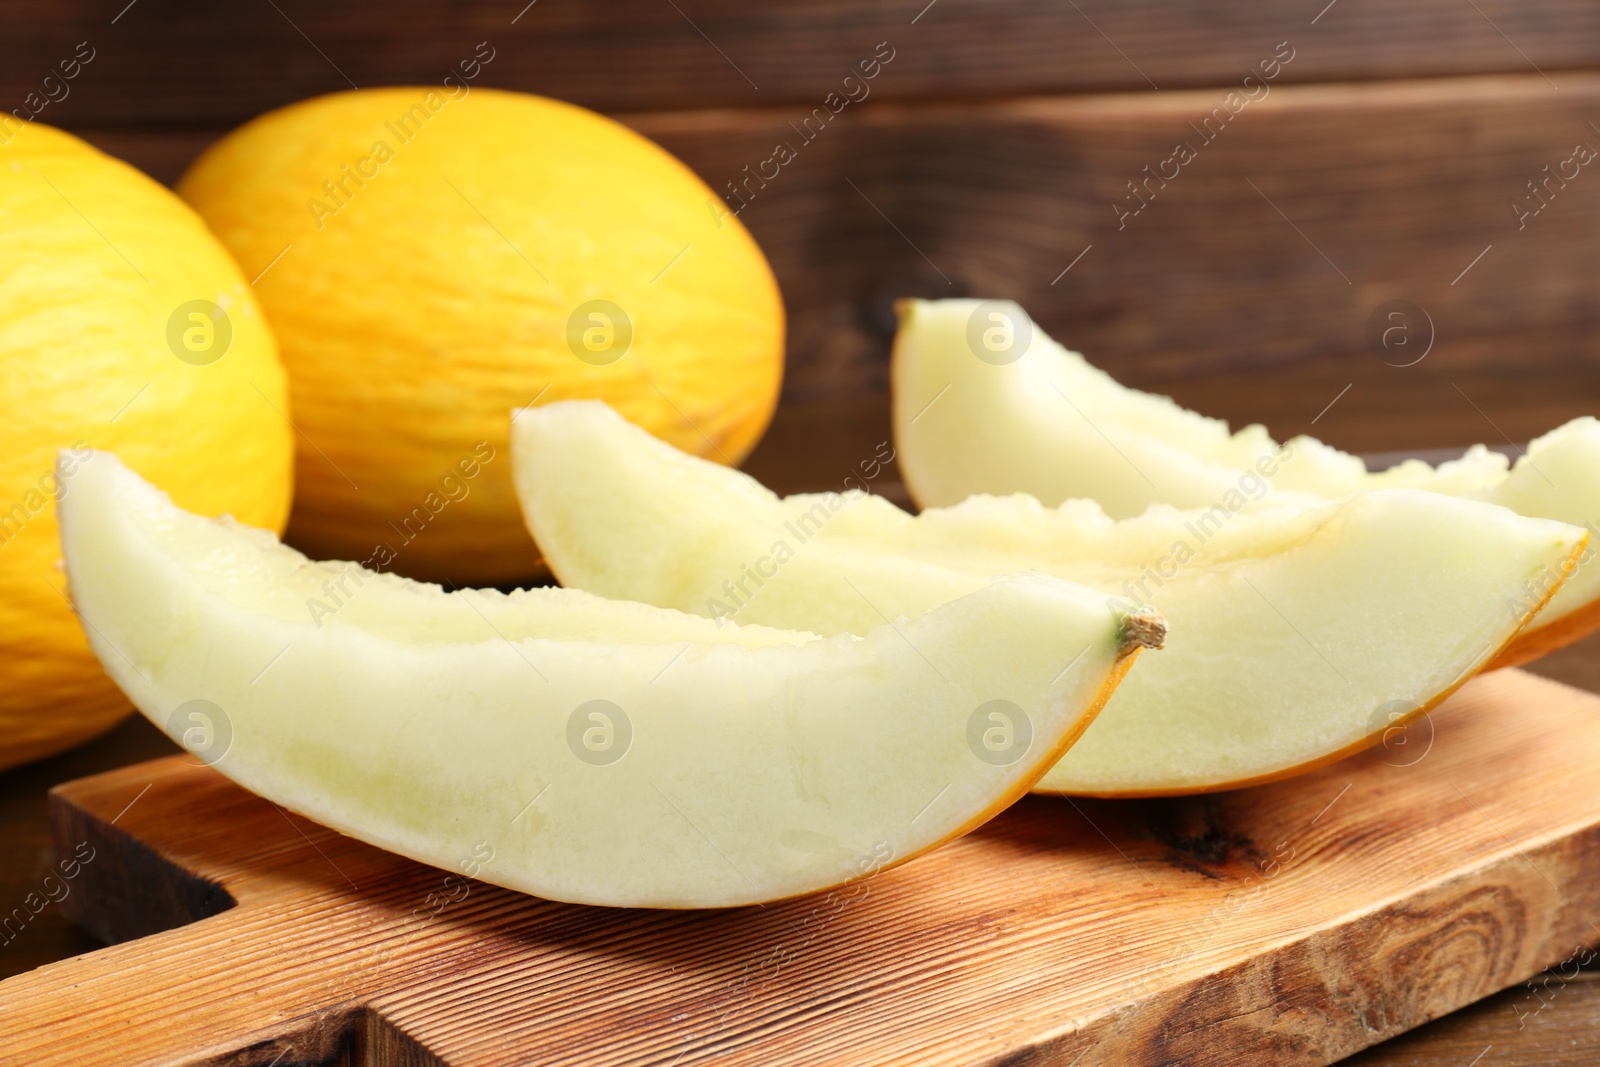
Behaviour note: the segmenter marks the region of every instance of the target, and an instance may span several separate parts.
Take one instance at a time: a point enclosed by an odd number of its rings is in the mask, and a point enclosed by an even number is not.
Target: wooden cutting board
[[[0,1062],[89,1065],[176,1064],[599,1064],[1282,1065],[1327,1063],[1529,977],[1600,939],[1600,699],[1514,670],[1478,678],[1424,722],[1359,757],[1287,782],[1212,797],[1125,802],[1030,798],[965,840],[851,887],[781,904],[719,912],[621,911],[555,904],[448,876],[333,833],[245,792],[186,756],[156,761],[64,785],[52,795],[60,855],[80,857],[62,904],[78,922],[115,945],[0,982]]]

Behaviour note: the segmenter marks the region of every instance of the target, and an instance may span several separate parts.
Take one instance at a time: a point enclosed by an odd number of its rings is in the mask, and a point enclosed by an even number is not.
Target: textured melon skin
[[[250,274],[283,349],[300,437],[290,541],[316,557],[366,560],[377,549],[394,557],[384,568],[413,578],[493,585],[534,574],[538,563],[518,514],[505,453],[507,409],[561,398],[602,397],[663,438],[720,462],[738,462],[756,445],[772,416],[782,380],[785,321],[780,291],[764,256],[742,223],[688,167],[653,142],[610,118],[549,98],[485,88],[414,86],[339,92],[260,115],[207,149],[177,187]]]
[[[0,148],[0,393],[6,401],[0,444],[0,770],[61,751],[105,731],[133,710],[99,667],[66,598],[58,563],[54,470],[58,450],[114,449],[137,471],[164,484],[185,507],[207,515],[230,513],[258,526],[282,530],[289,511],[293,455],[287,385],[274,338],[245,278],[226,250],[181,200],[141,173],[70,135],[36,122],[18,127],[8,114]],[[189,321],[185,305],[222,308],[229,324],[225,346],[211,323],[213,350],[178,353]]]
[[[614,906],[703,907],[759,903],[833,886],[907,859],[975,826],[1024,793],[1082,731],[1132,661],[1121,613],[1091,591],[1037,575],[1000,580],[898,629],[884,625],[862,639],[732,625],[565,589],[457,593],[341,563],[312,563],[265,532],[185,513],[106,453],[94,453],[72,474],[62,508],[62,544],[73,595],[96,653],[136,706],[177,741],[202,728],[202,759],[249,789],[364,841],[449,869],[472,859],[485,880],[553,899]],[[1008,736],[978,746],[993,701],[1006,701]]]

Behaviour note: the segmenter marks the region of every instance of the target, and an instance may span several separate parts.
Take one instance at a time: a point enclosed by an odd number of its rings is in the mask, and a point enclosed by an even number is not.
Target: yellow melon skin
[[[772,273],[752,238],[716,195],[669,153],[615,122],[576,107],[522,93],[424,86],[347,92],[309,100],[258,118],[222,140],[196,162],[178,188],[249,272],[266,271],[255,286],[289,368],[299,443],[296,502],[287,538],[314,558],[352,559],[416,578],[488,585],[536,573],[538,556],[516,506],[507,443],[511,409],[568,398],[599,398],[676,447],[721,462],[737,462],[754,446],[772,416],[782,376],[783,309]],[[623,308],[633,332],[624,354],[619,337],[580,309],[598,299]]]
[[[167,487],[182,505],[209,516],[228,512],[247,523],[281,529],[289,509],[293,452],[286,381],[270,330],[238,266],[186,205],[154,181],[63,132],[37,124],[11,128],[0,146],[0,383],[8,410],[0,425],[0,770],[59,751],[102,732],[134,709],[101,670],[69,605],[57,538],[54,467],[58,450],[89,447],[116,451],[140,474]],[[186,361],[169,346],[169,320],[191,301],[209,301],[225,310],[232,337],[223,349],[213,322],[210,339],[195,333]],[[193,322],[180,312],[179,346]]]

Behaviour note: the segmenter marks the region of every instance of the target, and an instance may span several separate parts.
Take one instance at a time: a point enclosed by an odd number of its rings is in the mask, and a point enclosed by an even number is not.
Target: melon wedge
[[[313,563],[263,531],[185,513],[107,453],[97,453],[64,478],[60,532],[73,599],[95,653],[136,706],[177,739],[200,729],[214,767],[249,789],[363,841],[549,899],[596,904],[684,908],[759,903],[835,885],[907,859],[979,824],[1028,789],[1088,723],[1140,647],[1158,641],[1161,621],[1147,614],[1130,621],[1100,595],[1041,575],[1000,580],[902,627],[881,626],[861,639],[735,626],[569,590],[457,593],[340,563]]]
[[[1534,441],[1515,465],[1479,444],[1438,467],[1413,459],[1385,471],[1369,473],[1360,459],[1304,435],[1278,445],[1259,424],[1230,433],[1227,423],[1182,408],[1171,399],[1126,388],[1041,332],[1018,305],[1007,301],[942,300],[904,302],[892,360],[893,420],[899,465],[912,498],[921,506],[949,506],[976,494],[1028,493],[1050,506],[1075,498],[1095,499],[1113,518],[1133,517],[1155,502],[1200,509],[1250,507],[1270,490],[1336,499],[1373,487],[1423,489],[1499,504],[1524,515],[1550,518],[1595,530],[1600,518],[1600,420],[1581,417]],[[1494,665],[1505,666],[1526,661],[1600,628],[1600,565],[1586,559],[1537,619]],[[1011,343],[997,355],[986,347],[985,338]]]
[[[982,586],[993,574],[1035,570],[1097,587],[1118,604],[1156,607],[1172,624],[1165,648],[1129,675],[1082,739],[1037,787],[1045,791],[1117,796],[1183,793],[1232,787],[1302,771],[1355,750],[1436,704],[1495,655],[1550,595],[1540,575],[1565,575],[1588,539],[1585,530],[1473,501],[1412,490],[1373,490],[1336,502],[1277,506],[1225,516],[1158,506],[1138,518],[1115,522],[1087,500],[1047,509],[1028,496],[981,497],[913,517],[880,497],[859,492],[779,498],[742,474],[679,452],[626,422],[599,402],[562,402],[523,413],[512,431],[514,479],[533,536],[561,582],[610,597],[629,598],[736,622],[789,626],[830,634],[866,632],[901,613],[911,618]]]

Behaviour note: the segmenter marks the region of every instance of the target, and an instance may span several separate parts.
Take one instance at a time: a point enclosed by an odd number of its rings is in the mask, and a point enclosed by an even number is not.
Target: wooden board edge
[[[1191,981],[1164,1001],[1181,1005],[1175,1010],[1134,1008],[1062,1028],[1024,1048],[991,1058],[984,1067],[1042,1067],[1047,1064],[1080,1067],[1151,1067],[1177,1063],[1228,1067],[1240,1047],[1269,1048],[1273,1061],[1283,1066],[1331,1063],[1406,1032],[1531,978],[1600,941],[1600,836],[1600,819],[1581,831],[1554,837],[1525,850],[1512,845],[1479,867],[1456,872],[1404,898],[1384,903],[1266,953]],[[1405,1010],[1393,1014],[1382,1006],[1399,992]],[[1344,1014],[1344,1023],[1328,1017],[1329,1004]]]
[[[49,814],[62,876],[77,880],[75,889],[60,901],[64,914],[74,923],[109,945],[180,927],[231,909],[237,902],[222,884],[184,868],[120,828],[75,800],[79,790],[95,777],[55,786],[49,793]],[[184,757],[167,757],[164,763]]]
[[[348,1004],[283,1020],[275,1026],[252,1033],[245,1044],[196,1052],[181,1060],[181,1067],[450,1067],[449,1064],[370,1005]]]

